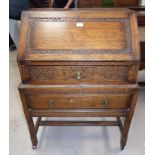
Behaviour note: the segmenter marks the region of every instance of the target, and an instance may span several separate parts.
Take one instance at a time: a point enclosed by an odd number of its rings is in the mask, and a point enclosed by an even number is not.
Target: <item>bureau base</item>
[[[37,132],[40,126],[119,126],[121,133],[121,138],[120,142],[121,146],[121,150],[123,150],[126,144],[130,125],[134,112],[135,107],[137,100],[139,87],[136,85],[127,86],[129,85],[119,85],[114,87],[113,85],[108,85],[96,86],[85,86],[83,87],[79,86],[73,87],[75,86],[67,86],[67,90],[65,86],[54,86],[48,85],[44,86],[34,85],[25,85],[23,84],[19,86],[19,90],[25,116],[28,125],[32,143],[33,148],[36,148],[38,143],[37,136]],[[116,118],[116,121],[83,121],[85,120],[79,121],[54,121],[42,120],[41,117],[54,117],[59,118],[63,117],[67,118],[76,117],[80,118],[85,117],[107,117]],[[104,98],[105,96],[109,96],[109,104],[106,108],[102,101],[96,99],[100,96]],[[48,98],[54,98],[53,106],[49,105]],[[34,125],[33,118],[38,118]],[[70,101],[73,101],[74,98],[75,104],[70,104]],[[91,104],[91,99],[97,98],[92,102]],[[121,118],[125,118],[122,124]],[[80,101],[84,103],[80,105]],[[84,98],[86,100],[79,100]],[[57,100],[60,98],[61,96],[61,100]]]

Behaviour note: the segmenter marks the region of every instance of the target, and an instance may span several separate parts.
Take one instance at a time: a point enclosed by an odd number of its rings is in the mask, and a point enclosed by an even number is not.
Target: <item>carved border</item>
[[[131,35],[130,24],[129,19],[121,18],[114,19],[114,18],[109,19],[103,18],[82,18],[76,17],[78,18],[60,17],[47,17],[41,18],[33,17],[29,17],[28,20],[28,27],[26,46],[25,53],[30,54],[64,54],[62,53],[69,54],[106,54],[117,54],[122,53],[127,54],[131,54],[131,49],[132,45],[131,40]],[[120,22],[124,24],[125,31],[126,49],[120,50],[88,50],[84,49],[74,50],[67,50],[69,49],[63,50],[42,50],[32,49],[32,44],[31,46],[32,41],[31,40],[32,36],[31,35],[33,31],[35,23],[40,21],[43,22]]]

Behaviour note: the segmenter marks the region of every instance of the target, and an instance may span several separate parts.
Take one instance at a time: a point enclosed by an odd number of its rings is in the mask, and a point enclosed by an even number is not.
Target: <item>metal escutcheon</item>
[[[76,80],[80,80],[81,78],[81,73],[79,72],[77,72],[75,78]]]
[[[54,100],[50,99],[49,98],[48,103],[49,108],[51,108],[53,105],[53,101]]]
[[[103,102],[104,109],[105,108],[107,108],[109,103],[109,99],[105,99]]]

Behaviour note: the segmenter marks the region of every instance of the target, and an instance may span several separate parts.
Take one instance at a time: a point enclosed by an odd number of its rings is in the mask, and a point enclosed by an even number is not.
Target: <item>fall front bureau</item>
[[[37,133],[39,126],[65,126],[70,125],[79,126],[83,125],[94,126],[119,126],[121,133],[121,150],[126,145],[130,124],[133,116],[138,94],[139,87],[136,82],[140,58],[136,16],[134,12],[126,9],[109,9],[63,10],[54,10],[44,9],[46,10],[24,11],[22,17],[18,55],[18,63],[22,82],[19,86],[19,91],[25,116],[29,128],[33,149],[37,146],[38,142],[37,137]],[[42,120],[42,117],[115,117],[117,121],[62,121],[54,121]],[[37,121],[34,126],[33,117],[38,117]],[[125,117],[125,121],[121,120]]]

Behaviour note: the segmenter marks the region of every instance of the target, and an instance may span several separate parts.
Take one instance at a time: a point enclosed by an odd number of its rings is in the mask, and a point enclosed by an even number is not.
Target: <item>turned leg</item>
[[[130,109],[125,120],[122,132],[121,141],[121,150],[123,150],[127,142],[128,134],[131,122],[133,116],[136,103],[137,102],[138,92],[137,91],[133,94],[132,99],[130,106]]]
[[[22,102],[24,112],[25,116],[25,117],[27,121],[28,126],[31,139],[32,144],[32,148],[35,149],[36,148],[38,143],[37,137],[36,133],[37,135],[37,132],[34,125],[31,115],[27,106],[26,99],[26,98],[23,92],[20,91],[20,95]]]

